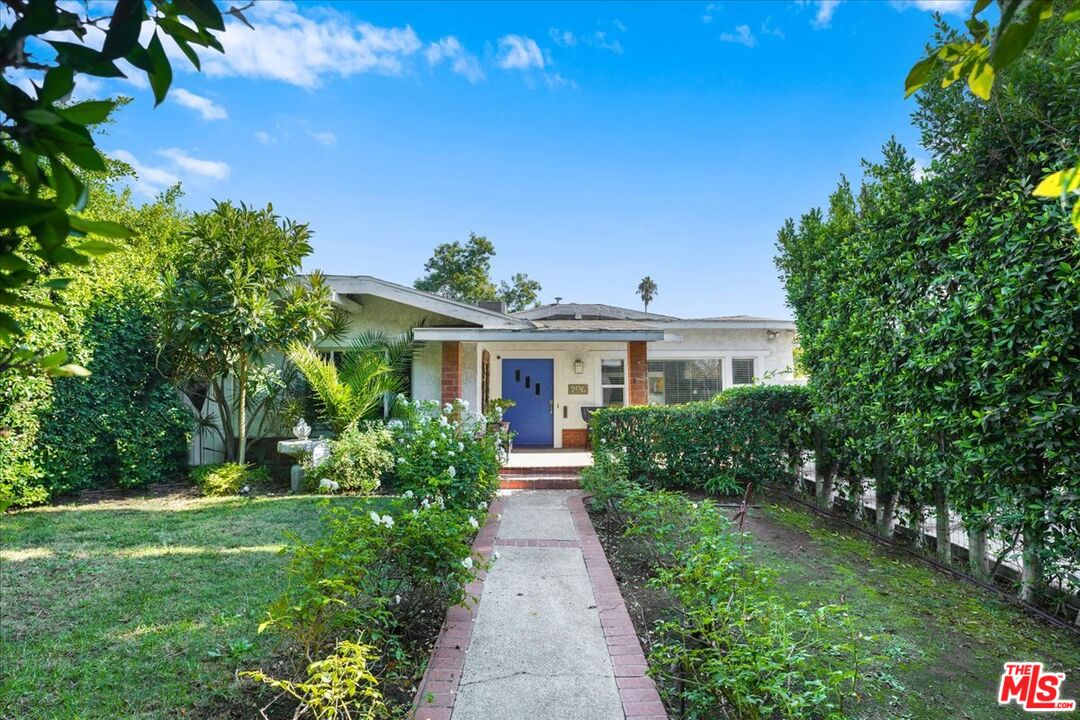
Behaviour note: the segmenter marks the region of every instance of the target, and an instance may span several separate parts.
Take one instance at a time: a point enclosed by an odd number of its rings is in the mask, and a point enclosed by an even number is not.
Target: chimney
[[[561,303],[562,297],[557,296],[554,298],[556,306],[557,305]]]
[[[497,300],[480,300],[477,304],[478,307],[503,314],[506,314],[506,305],[505,301]]]

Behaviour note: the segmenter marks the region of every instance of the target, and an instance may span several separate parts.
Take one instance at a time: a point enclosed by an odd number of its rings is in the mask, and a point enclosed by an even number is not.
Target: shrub
[[[411,491],[420,498],[443,498],[450,506],[472,508],[490,498],[498,487],[501,440],[499,433],[492,431],[486,419],[469,412],[467,404],[461,401],[443,406],[433,402],[410,402],[402,398],[397,404],[399,417],[387,424],[394,439],[393,450],[396,457],[392,482],[399,491]]]
[[[239,674],[268,685],[290,696],[299,703],[297,717],[309,712],[317,719],[342,717],[369,720],[385,716],[385,708],[376,678],[368,668],[375,653],[373,646],[343,639],[327,658],[308,664],[305,680],[297,682],[275,679],[260,671],[243,672]]]
[[[669,594],[678,609],[656,626],[657,641],[649,651],[650,666],[657,676],[659,689],[670,703],[681,706],[683,718],[842,718],[845,700],[853,696],[858,678],[858,649],[846,623],[845,608],[837,605],[790,608],[777,598],[774,575],[754,562],[742,536],[731,529],[729,522],[710,501],[692,502],[678,493],[620,486],[625,490],[614,498],[613,507],[622,519],[626,536],[639,540],[654,572],[650,585]]]
[[[383,477],[393,468],[394,460],[390,448],[392,441],[391,434],[384,426],[372,423],[363,426],[351,425],[335,440],[329,442],[330,454],[328,459],[318,467],[305,471],[305,483],[309,491],[314,491],[323,477],[338,482],[342,489],[370,494],[380,487]]]
[[[362,508],[336,508],[328,514],[326,534],[312,542],[295,541],[288,570],[288,590],[271,607],[259,631],[274,631],[286,638],[310,663],[330,651],[329,661],[341,653],[337,638],[353,638],[362,630],[367,648],[364,666],[373,679],[366,682],[371,689],[387,678],[412,682],[420,672],[431,648],[418,640],[416,629],[424,618],[439,618],[444,607],[466,601],[465,587],[485,564],[483,558],[472,554],[470,543],[481,522],[466,509],[455,510],[409,496],[392,501],[380,511]],[[274,681],[258,673],[249,676],[264,682],[279,683],[275,686],[307,704],[311,694],[291,681]],[[346,678],[321,677],[323,697],[343,696]],[[371,696],[343,699],[353,714],[370,706]]]
[[[728,389],[711,401],[671,406],[605,408],[595,413],[590,421],[595,463],[619,462],[630,479],[642,479],[661,487],[719,490],[726,492],[746,484],[780,480],[793,470],[803,449],[809,444],[808,429],[809,403],[805,388],[798,386],[754,386]]]
[[[263,468],[257,468],[236,463],[224,463],[220,464],[198,466],[191,471],[191,477],[204,496],[224,496],[238,494],[244,486],[265,485],[269,483],[269,473]]]

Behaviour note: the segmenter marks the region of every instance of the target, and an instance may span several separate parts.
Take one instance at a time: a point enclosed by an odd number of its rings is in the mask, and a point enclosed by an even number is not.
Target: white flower
[[[442,496],[438,495],[435,500],[435,504],[441,509],[445,509],[445,502]]]
[[[458,402],[460,403],[462,407],[466,409],[470,407],[469,402],[466,400],[459,400]]]
[[[498,560],[500,556],[499,552],[497,550],[495,551],[494,551],[492,556],[494,560]]]
[[[414,508],[411,512],[414,517],[418,515],[419,513],[418,509]]]
[[[400,594],[396,594],[398,595],[395,595],[395,604],[399,605],[401,602],[401,598]]]
[[[429,446],[430,448],[434,448],[436,446],[436,442],[434,439],[429,442]]]
[[[453,412],[453,405],[449,403],[448,403],[444,405],[443,411],[448,414],[452,412]]]
[[[403,456],[401,456],[397,458],[397,463],[400,464],[406,462],[406,458]]]
[[[481,501],[478,505],[478,509],[482,510],[486,510],[488,506],[487,502],[483,501]]]
[[[457,444],[457,448],[460,453],[464,450],[464,443],[460,441]]]
[[[470,525],[473,529],[478,529],[479,527],[479,523],[474,517],[470,516],[468,519],[468,521]]]
[[[389,528],[393,527],[394,521],[392,517],[388,515],[382,515],[382,524]]]
[[[406,490],[404,494],[403,495],[404,498],[410,499],[414,497],[414,494],[412,490]]]
[[[440,415],[439,420],[440,425],[444,426],[448,426],[449,422],[446,416],[441,416]]]
[[[387,424],[388,429],[399,429],[404,427],[404,423],[399,419],[391,419]]]
[[[450,476],[452,478],[456,477],[456,470],[454,466],[449,466],[447,470],[447,472]]]
[[[381,518],[379,514],[375,511],[371,511],[370,516],[373,522],[377,525],[381,525]]]
[[[460,562],[466,569],[473,569],[473,561],[471,557],[467,557]]]
[[[451,451],[448,451],[448,456],[453,457],[455,456],[455,452],[453,450],[449,450]]]

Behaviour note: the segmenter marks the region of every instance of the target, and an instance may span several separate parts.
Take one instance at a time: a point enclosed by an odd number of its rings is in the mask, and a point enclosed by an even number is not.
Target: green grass
[[[255,632],[268,604],[283,590],[285,557],[279,554],[287,530],[308,538],[319,532],[325,502],[346,504],[378,502],[367,498],[297,496],[244,499],[171,496],[41,508],[0,516],[0,716],[32,718],[173,718],[236,701],[238,694],[233,672],[265,662],[273,655],[272,640]]]
[[[881,689],[858,706],[859,717],[910,719],[968,718],[972,720],[1026,716],[1014,705],[1006,709],[997,705],[995,696],[1003,663],[1015,660],[1042,660],[1051,671],[1067,673],[1063,697],[1080,699],[1080,641],[1075,634],[1045,625],[986,591],[946,575],[909,556],[892,551],[848,531],[838,530],[802,508],[771,505],[751,524],[753,552],[758,559],[777,570],[781,592],[793,602],[820,604],[845,602],[873,653],[864,669]]]

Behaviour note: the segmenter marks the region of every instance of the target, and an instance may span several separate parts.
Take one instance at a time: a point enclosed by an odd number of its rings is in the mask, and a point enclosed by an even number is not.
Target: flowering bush
[[[481,502],[487,501],[497,489],[503,435],[484,416],[471,413],[467,403],[463,401],[441,406],[433,401],[410,402],[402,397],[397,404],[398,417],[390,421],[388,428],[393,438],[394,467],[391,482],[398,491],[411,491],[419,498],[427,498],[432,502],[439,497],[452,507],[475,508]]]
[[[379,488],[384,477],[393,468],[393,455],[391,451],[392,438],[386,428],[376,423],[361,425],[349,425],[336,440],[329,441],[330,454],[326,461],[305,473],[309,492],[315,490],[320,481],[325,478],[337,482],[341,489],[371,494]]]
[[[472,553],[470,544],[480,526],[486,502],[470,509],[449,507],[441,495],[420,497],[410,490],[400,497],[362,508],[334,508],[328,513],[326,533],[313,542],[294,541],[286,591],[271,607],[258,632],[275,631],[303,656],[294,678],[275,679],[259,671],[246,674],[308,707],[314,682],[327,684],[325,672],[316,680],[304,679],[320,661],[336,666],[342,642],[362,633],[366,649],[363,669],[374,679],[364,681],[365,692],[357,694],[339,684],[353,682],[355,667],[319,691],[325,696],[338,698],[355,718],[375,705],[379,683],[389,680],[408,686],[418,678],[429,650],[424,629],[436,629],[447,606],[468,601],[464,588],[486,564],[483,558]]]

